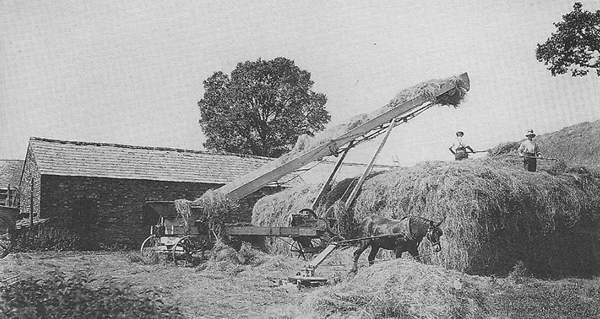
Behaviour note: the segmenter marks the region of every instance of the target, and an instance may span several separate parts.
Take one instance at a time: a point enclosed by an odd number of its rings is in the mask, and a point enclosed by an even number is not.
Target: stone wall
[[[208,184],[181,182],[115,179],[109,178],[43,175],[41,179],[41,187],[40,208],[42,218],[52,218],[51,225],[65,226],[79,233],[84,241],[94,249],[112,247],[127,247],[134,248],[139,247],[144,239],[149,235],[150,229],[148,221],[144,219],[150,209],[144,202],[151,201],[172,201],[178,199],[194,200],[200,196],[208,189],[221,187],[219,184]],[[255,201],[265,193],[273,193],[273,189],[265,189],[250,196],[243,201],[242,206],[245,210],[248,223],[251,219],[251,211]]]

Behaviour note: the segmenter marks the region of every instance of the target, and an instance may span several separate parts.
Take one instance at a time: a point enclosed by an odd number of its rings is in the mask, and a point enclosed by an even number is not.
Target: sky
[[[358,114],[369,113],[387,104],[397,92],[424,81],[449,77],[467,72],[471,81],[471,90],[459,109],[435,106],[412,120],[395,128],[376,163],[408,166],[426,160],[454,160],[449,150],[457,130],[465,131],[465,138],[475,150],[484,150],[502,143],[522,140],[528,128],[539,134],[553,132],[574,124],[600,119],[600,79],[594,74],[578,78],[567,75],[552,77],[546,66],[535,59],[536,44],[544,42],[556,28],[551,24],[572,10],[574,1],[554,0],[504,1],[453,0],[443,1],[150,1],[0,0],[0,159],[24,159],[29,137],[203,150],[204,138],[198,124],[200,115],[197,104],[204,94],[202,82],[218,70],[228,74],[241,62],[284,57],[295,61],[297,66],[310,72],[314,91],[328,95],[326,107],[333,118],[328,127],[340,124]],[[348,161],[368,163],[378,146],[378,140],[358,146],[348,154]],[[600,10],[600,0],[582,1],[584,10]]]

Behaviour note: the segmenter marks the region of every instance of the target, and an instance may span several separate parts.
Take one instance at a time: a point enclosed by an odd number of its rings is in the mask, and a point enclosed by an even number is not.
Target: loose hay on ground
[[[301,306],[314,313],[314,318],[486,318],[488,312],[484,293],[480,291],[479,286],[486,284],[487,279],[465,275],[458,272],[435,266],[421,264],[414,261],[400,259],[382,262],[360,272],[352,279],[337,285],[312,292]]]

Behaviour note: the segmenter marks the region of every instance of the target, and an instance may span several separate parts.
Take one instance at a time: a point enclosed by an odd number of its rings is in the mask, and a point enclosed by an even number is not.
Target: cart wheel
[[[295,239],[292,243],[291,248],[291,252],[293,257],[302,258],[305,260],[310,259],[315,255],[319,253],[325,248],[324,241],[318,238],[312,238],[314,239],[306,238]]]
[[[140,251],[141,255],[144,256],[149,256],[153,254],[156,254],[159,243],[158,239],[155,235],[151,235],[145,239],[141,246]]]
[[[297,240],[293,240],[291,244],[290,251],[292,257],[298,258],[302,258],[306,260],[306,257],[302,248],[302,246]]]
[[[334,207],[332,205],[326,212],[324,218],[325,219],[327,223],[327,227],[328,231],[335,235],[339,234],[339,220],[335,211]]]
[[[16,237],[16,227],[14,222],[10,218],[6,216],[0,215],[0,258],[4,258],[9,254],[13,247],[15,243]]]
[[[177,241],[177,242],[172,249],[172,257],[175,265],[180,266],[195,266],[200,262],[200,258],[204,251],[204,243],[198,238],[194,236],[186,236]]]

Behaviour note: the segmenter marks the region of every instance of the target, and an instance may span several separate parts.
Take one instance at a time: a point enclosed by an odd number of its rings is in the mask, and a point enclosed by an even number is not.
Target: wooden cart
[[[216,241],[216,235],[211,233],[207,226],[200,221],[194,221],[192,225],[186,225],[184,220],[177,212],[171,202],[154,201],[145,203],[159,215],[157,224],[151,226],[150,236],[145,239],[141,246],[140,251],[143,255],[157,254],[166,255],[177,265],[194,265],[205,251],[213,247]],[[226,237],[233,240],[251,237],[284,237],[291,238],[290,251],[292,255],[306,259],[323,250],[328,243],[339,238],[329,230],[327,222],[323,219],[316,218],[316,214],[309,209],[304,209],[299,212],[292,214],[289,227],[255,226],[231,224],[225,224],[223,230]]]

